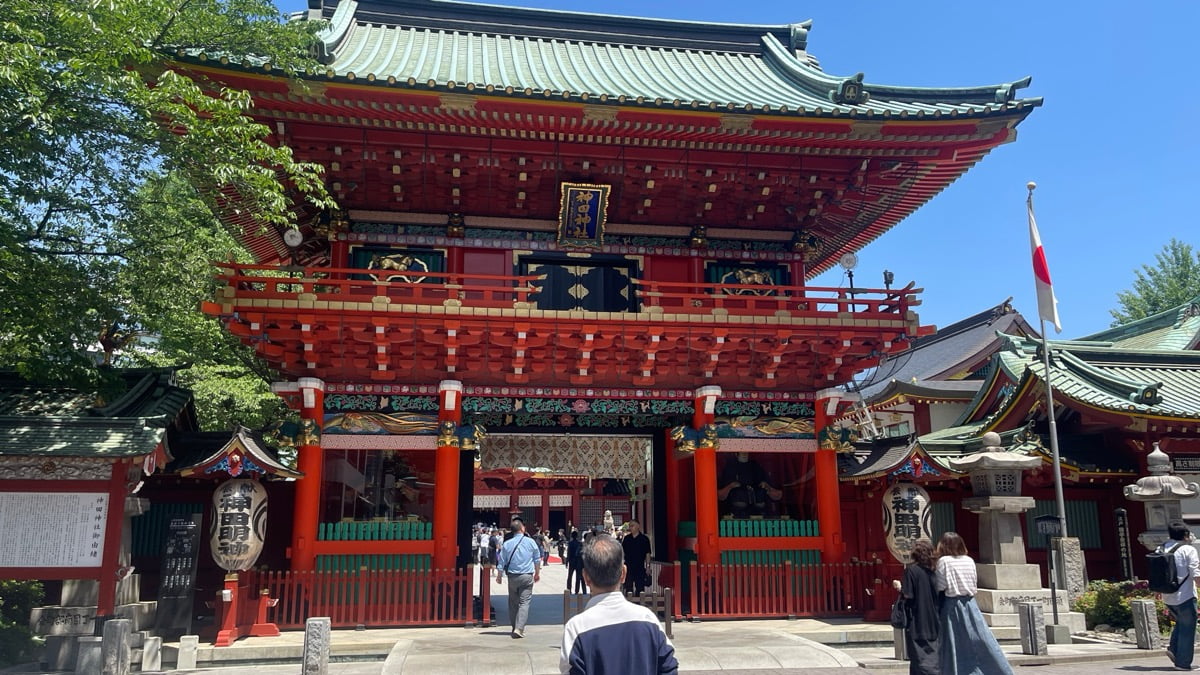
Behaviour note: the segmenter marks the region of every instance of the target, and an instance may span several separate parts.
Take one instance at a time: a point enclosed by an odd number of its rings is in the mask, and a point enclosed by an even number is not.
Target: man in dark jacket
[[[583,547],[578,530],[572,530],[571,539],[567,547],[567,558],[568,571],[566,585],[566,590],[572,591],[572,579],[574,576],[574,593],[586,593],[587,589],[583,579],[583,564],[582,551]]]
[[[583,612],[570,619],[565,627],[560,653],[560,672],[564,675],[600,675],[605,673],[627,675],[677,675],[679,666],[673,647],[654,613],[648,608],[628,602],[619,590],[625,575],[622,548],[616,540],[606,534],[593,537],[583,549],[584,575],[594,594]]]

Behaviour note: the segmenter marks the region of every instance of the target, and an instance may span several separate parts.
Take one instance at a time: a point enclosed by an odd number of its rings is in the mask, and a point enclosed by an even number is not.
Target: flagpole
[[[1042,347],[1044,371],[1043,379],[1046,387],[1046,396],[1050,443],[1054,476],[1054,482],[1056,505],[1061,537],[1067,537],[1068,535],[1062,480],[1060,456],[1052,385],[1051,378],[1050,351],[1045,318],[1040,316],[1040,329],[1043,343]],[[1028,192],[1027,203],[1029,214],[1033,214],[1033,191],[1037,185],[1032,181],[1027,184]]]

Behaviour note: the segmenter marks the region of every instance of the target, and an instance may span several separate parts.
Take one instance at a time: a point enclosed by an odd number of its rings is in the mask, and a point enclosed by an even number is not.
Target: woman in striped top
[[[938,543],[935,582],[937,590],[944,592],[940,615],[940,670],[942,675],[1011,675],[1012,671],[995,638],[986,623],[974,598],[977,591],[977,576],[975,562],[969,555],[962,537],[954,532],[945,532]]]

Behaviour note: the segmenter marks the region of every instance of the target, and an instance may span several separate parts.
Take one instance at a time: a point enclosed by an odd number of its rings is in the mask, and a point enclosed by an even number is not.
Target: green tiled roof
[[[1111,342],[1114,346],[1127,349],[1158,349],[1175,350],[1196,349],[1200,344],[1200,296],[1182,305],[1139,320],[1118,326],[1081,338],[1088,341]]]
[[[1137,350],[1115,347],[1105,343],[1051,342],[1052,361],[1049,380],[1056,393],[1083,404],[1133,415],[1183,419],[1200,419],[1200,351]],[[1031,377],[1044,381],[1046,372],[1035,341],[1007,336],[1011,348],[998,354],[999,365],[1014,379],[1022,381]]]
[[[1030,79],[979,87],[953,88],[912,88],[864,83],[862,74],[844,77],[825,74],[806,51],[808,23],[779,26],[718,25],[543,10],[531,10],[435,0],[324,3],[319,12],[332,23],[323,33],[322,55],[331,78],[392,84],[601,102],[825,116],[927,118],[988,115],[1032,108],[1042,101],[1035,98],[1017,99],[1016,91],[1028,85]]]
[[[30,382],[11,372],[0,373],[0,455],[42,455],[115,457],[144,455],[154,451],[163,440],[167,427],[175,423],[184,428],[195,428],[192,392],[174,385],[174,369],[131,369],[113,372],[121,389],[102,405],[97,394],[70,387],[45,385]]]
[[[153,452],[165,436],[167,419],[161,418],[111,419],[107,418],[17,417],[0,417],[1,455],[114,457],[141,456]]]

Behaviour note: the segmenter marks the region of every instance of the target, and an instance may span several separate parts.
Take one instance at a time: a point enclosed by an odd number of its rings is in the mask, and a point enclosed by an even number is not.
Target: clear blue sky
[[[924,289],[921,322],[943,326],[1013,297],[1015,307],[1037,326],[1037,313],[1025,214],[1025,183],[1036,180],[1035,208],[1059,304],[1064,339],[1078,337],[1109,327],[1117,292],[1132,286],[1135,268],[1154,262],[1154,255],[1173,237],[1200,247],[1200,229],[1194,209],[1200,147],[1200,37],[1200,3],[1179,1],[1154,3],[1013,1],[1000,3],[929,2],[808,2],[705,0],[662,2],[551,0],[492,1],[498,4],[718,22],[779,24],[813,19],[808,47],[828,73],[843,75],[864,71],[868,82],[916,86],[983,85],[1034,77],[1022,95],[1046,98],[1019,128],[1016,142],[1000,147],[920,210],[861,251],[854,286],[880,287],[882,269],[893,270],[898,286],[913,280]],[[847,285],[839,267],[812,282],[823,287]],[[285,12],[304,8],[301,0],[281,0]]]

